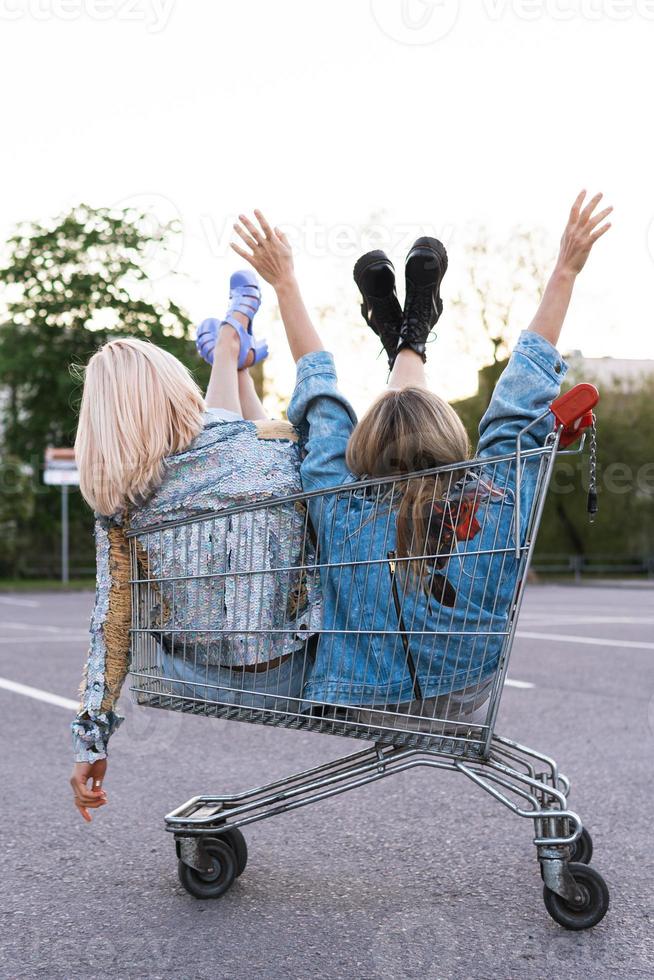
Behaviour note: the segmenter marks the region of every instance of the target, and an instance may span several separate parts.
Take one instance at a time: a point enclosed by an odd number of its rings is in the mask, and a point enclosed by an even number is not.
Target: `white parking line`
[[[0,688],[57,706],[70,710],[77,711],[79,706],[78,702],[26,685],[15,682],[4,678],[0,678]]]
[[[522,613],[519,621],[535,625],[556,625],[591,624],[648,625],[654,624],[654,616],[647,616],[641,617],[637,616],[607,615],[558,615],[554,617],[550,614],[536,614]]]
[[[516,680],[509,678],[505,679],[505,686],[508,686],[520,689],[532,689],[536,686],[533,683],[524,681]]]
[[[654,642],[638,641],[632,641],[619,639],[557,634],[521,631],[517,631],[516,636],[520,638],[591,645],[638,649],[654,650]]]
[[[28,644],[64,643],[71,642],[78,642],[82,640],[88,640],[89,636],[88,632],[77,634],[71,634],[44,635],[25,637],[26,636],[0,637],[0,644],[5,645]]]
[[[0,604],[12,605],[24,607],[35,608],[40,607],[40,602],[29,599],[21,599],[8,596],[0,596]]]
[[[24,623],[15,621],[6,621],[0,620],[0,627],[24,631],[40,630],[49,633],[61,634],[62,633],[70,634],[70,629],[62,627],[48,625]]]

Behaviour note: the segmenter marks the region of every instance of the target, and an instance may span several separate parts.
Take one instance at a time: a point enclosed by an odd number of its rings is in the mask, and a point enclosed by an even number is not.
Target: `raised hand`
[[[240,224],[236,222],[234,229],[250,251],[246,250],[235,243],[231,243],[231,248],[240,256],[250,263],[259,275],[275,288],[294,279],[294,270],[292,250],[288,239],[279,228],[272,228],[259,210],[254,210],[256,223],[248,219],[246,215],[239,215]]]
[[[599,193],[589,200],[585,207],[583,207],[586,191],[581,191],[573,205],[562,237],[557,265],[564,271],[577,275],[584,266],[594,243],[608,231],[611,226],[609,222],[603,223],[614,208],[608,207],[596,213],[594,213],[603,195]]]
[[[539,307],[529,329],[543,336],[554,346],[558,343],[577,276],[584,266],[594,243],[608,231],[611,226],[605,219],[613,209],[609,207],[595,213],[603,194],[596,194],[583,208],[586,192],[582,191],[577,197],[572,207],[562,238],[557,263],[544,291]]]

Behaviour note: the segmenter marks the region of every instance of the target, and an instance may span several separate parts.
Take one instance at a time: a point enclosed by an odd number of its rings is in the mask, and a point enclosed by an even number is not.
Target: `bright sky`
[[[445,304],[462,279],[465,242],[482,223],[500,237],[515,225],[544,229],[553,249],[577,189],[602,190],[615,207],[614,228],[598,246],[579,282],[562,348],[580,348],[589,356],[654,357],[651,286],[654,269],[654,171],[651,105],[654,77],[654,0],[367,0],[240,0],[231,4],[195,0],[0,0],[0,67],[2,110],[0,236],[5,237],[17,220],[52,216],[81,200],[97,206],[123,202],[152,208],[161,218],[180,217],[184,243],[171,263],[181,277],[160,276],[170,268],[154,259],[155,289],[175,297],[198,319],[224,311],[227,276],[239,263],[226,248],[232,216],[244,208],[261,207],[276,222],[291,226],[297,243],[297,268],[311,307],[337,307],[324,321],[327,336],[337,348],[343,387],[360,408],[385,377],[381,360],[369,366],[373,342],[350,346],[342,309],[356,309],[357,295],[350,278],[353,262],[370,241],[362,232],[375,219],[388,229],[387,247],[400,270],[408,243],[420,233],[437,233],[448,245],[451,266],[444,287]],[[431,369],[432,380],[450,397],[470,391],[479,359],[461,349],[455,308],[446,306]],[[291,385],[292,372],[279,322],[273,322],[273,298],[268,292],[261,320],[276,351],[269,365],[282,389]]]

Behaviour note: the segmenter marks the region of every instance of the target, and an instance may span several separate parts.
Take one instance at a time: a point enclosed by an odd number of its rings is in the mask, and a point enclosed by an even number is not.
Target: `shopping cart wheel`
[[[569,863],[568,870],[583,893],[583,903],[577,906],[570,903],[545,886],[544,891],[544,901],[547,911],[556,922],[569,930],[581,930],[590,928],[598,924],[607,912],[609,905],[609,893],[607,885],[601,875],[588,865],[580,863]]]
[[[217,898],[224,894],[233,884],[237,876],[237,861],[235,853],[229,844],[216,839],[211,839],[202,844],[204,850],[211,860],[213,868],[208,872],[200,872],[179,860],[178,865],[179,880],[185,889],[196,898],[202,899]]]
[[[227,841],[234,852],[236,859],[236,878],[242,874],[246,867],[248,859],[248,850],[245,838],[239,829],[234,827],[221,834],[219,839]]]
[[[572,862],[581,863],[586,865],[590,864],[593,853],[593,842],[590,834],[584,827],[580,836],[571,846],[571,855],[570,859]]]

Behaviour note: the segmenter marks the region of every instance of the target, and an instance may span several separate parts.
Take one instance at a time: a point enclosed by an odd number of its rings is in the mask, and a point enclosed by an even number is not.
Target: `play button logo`
[[[400,43],[408,45],[430,45],[445,37],[453,28],[457,20],[459,12],[459,0],[371,0],[371,12],[380,29],[390,38]]]

